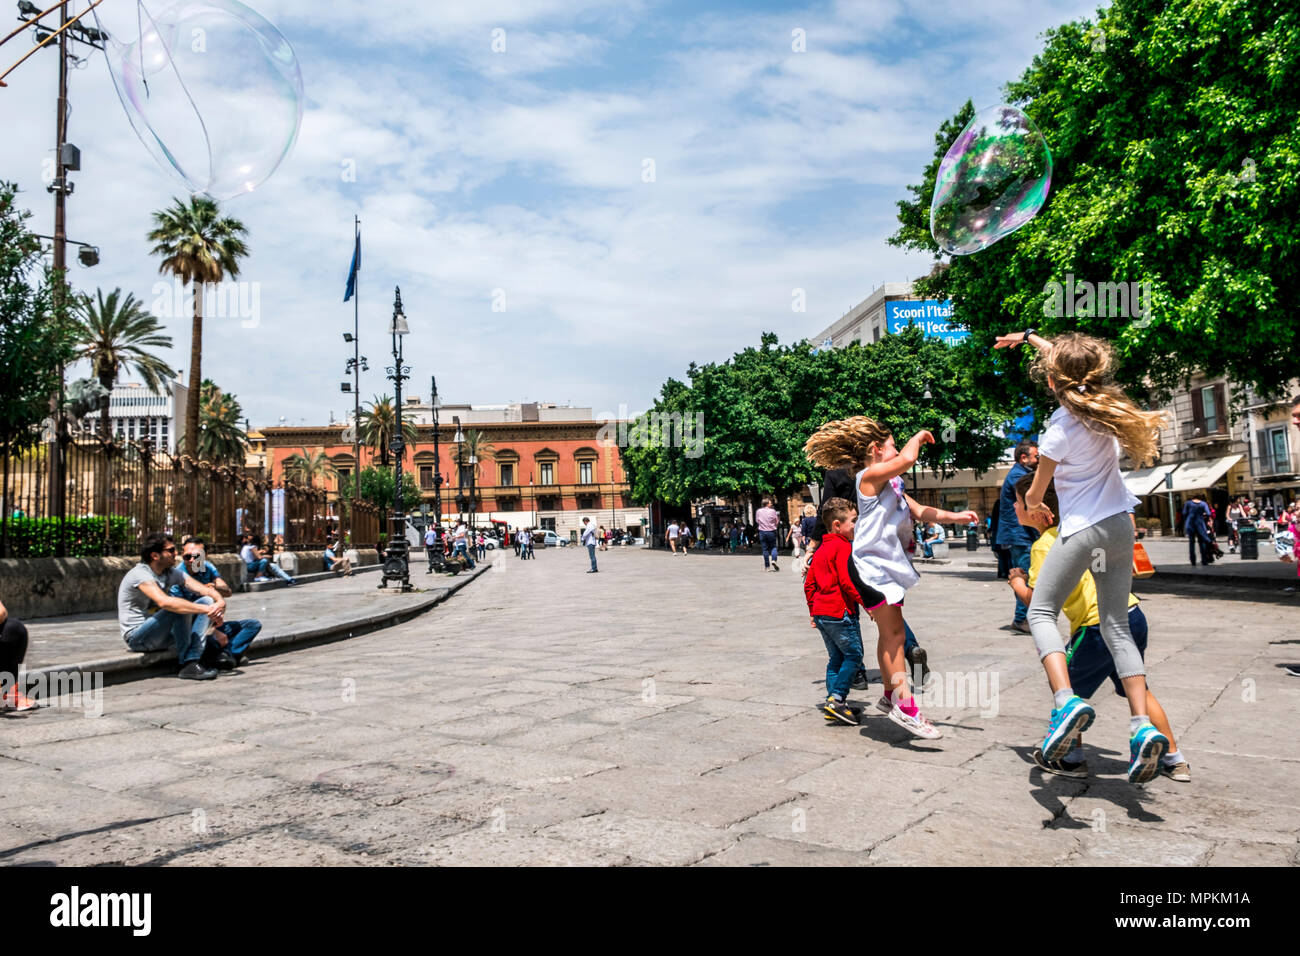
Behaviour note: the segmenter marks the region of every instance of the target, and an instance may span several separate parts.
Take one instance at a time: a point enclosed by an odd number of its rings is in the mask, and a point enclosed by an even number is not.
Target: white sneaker
[[[926,717],[918,711],[916,716],[912,717],[903,712],[896,703],[889,712],[889,719],[910,732],[916,736],[926,739],[939,739],[943,736],[941,731],[934,727]]]

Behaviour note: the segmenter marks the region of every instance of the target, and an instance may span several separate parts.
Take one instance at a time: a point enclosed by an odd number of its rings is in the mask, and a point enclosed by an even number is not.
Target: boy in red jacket
[[[821,519],[828,530],[814,554],[804,581],[804,588],[813,627],[820,631],[828,653],[826,684],[828,695],[822,708],[828,720],[857,726],[859,718],[846,702],[853,677],[863,667],[863,647],[857,607],[862,603],[849,575],[848,563],[851,557],[853,532],[857,514],[855,507],[844,498],[830,498],[821,506]]]

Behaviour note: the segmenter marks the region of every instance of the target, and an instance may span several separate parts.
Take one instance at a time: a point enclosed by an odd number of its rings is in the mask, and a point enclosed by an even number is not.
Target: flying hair
[[[1035,380],[1051,387],[1059,403],[1087,426],[1112,434],[1129,457],[1144,465],[1158,456],[1158,430],[1166,418],[1164,413],[1141,410],[1113,381],[1114,353],[1109,344],[1099,339],[1078,333],[1065,333],[1053,339],[1050,348],[1040,354],[1030,371]]]
[[[829,422],[821,426],[805,443],[804,450],[809,461],[823,469],[848,468],[860,468],[872,459],[872,446],[884,444],[893,434],[890,430],[872,419],[862,416],[855,416],[848,418]]]

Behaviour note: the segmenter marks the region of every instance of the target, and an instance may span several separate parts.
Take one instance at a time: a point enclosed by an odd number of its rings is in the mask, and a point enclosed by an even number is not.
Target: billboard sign
[[[952,322],[953,310],[951,300],[892,300],[885,303],[885,316],[888,333],[895,334],[910,325],[917,325],[926,337],[939,338],[949,344],[955,344],[967,338],[969,334],[967,327]]]

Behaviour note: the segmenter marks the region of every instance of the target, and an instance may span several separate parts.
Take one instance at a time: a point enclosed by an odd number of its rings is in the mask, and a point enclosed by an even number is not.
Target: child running
[[[810,461],[824,469],[854,467],[858,517],[855,527],[852,558],[848,566],[851,581],[878,628],[877,656],[885,692],[877,708],[888,713],[890,719],[918,737],[937,740],[943,734],[921,714],[909,687],[904,652],[905,634],[902,607],[906,591],[920,581],[906,550],[914,520],[966,524],[979,518],[972,510],[956,513],[920,505],[905,494],[901,475],[916,463],[922,445],[935,442],[931,433],[922,429],[899,451],[889,430],[868,417],[858,416],[825,424],[805,443],[805,452]]]
[[[1101,633],[1096,584],[1090,571],[1085,571],[1074,589],[1064,601],[1063,611],[1069,621],[1071,638],[1066,657],[1070,685],[1078,696],[1088,700],[1108,677],[1121,697],[1126,694]],[[1015,514],[1020,522],[1037,530],[1041,535],[1031,548],[1031,564],[1028,575],[1020,568],[1011,568],[1009,583],[1019,600],[1026,606],[1031,605],[1035,585],[1044,561],[1059,536],[1059,530],[1042,510],[1028,515],[1024,502],[1033,480],[1032,473],[1021,477],[1014,486],[1016,495]],[[1161,757],[1160,772],[1178,782],[1190,782],[1190,767],[1178,749],[1166,714],[1149,687],[1146,691],[1146,710],[1156,728],[1169,739],[1170,752]],[[1045,771],[1069,777],[1083,777],[1088,774],[1080,735],[1074,739],[1073,749],[1060,760],[1048,760],[1038,748],[1034,753],[1035,762]],[[1144,657],[1147,644],[1148,624],[1136,596],[1130,593],[1128,597],[1128,622],[1139,652]],[[1043,502],[1050,511],[1060,513],[1054,485],[1049,484],[1043,495]]]
[[[1060,406],[1051,416],[1039,442],[1039,462],[1025,500],[1025,513],[1052,516],[1042,499],[1054,477],[1060,505],[1059,541],[1044,558],[1027,618],[1055,700],[1048,729],[1040,749],[1046,761],[1060,761],[1074,749],[1074,740],[1090,725],[1096,713],[1071,687],[1066,651],[1055,622],[1065,602],[1086,570],[1094,566],[1101,634],[1109,650],[1131,710],[1129,782],[1141,785],[1157,775],[1171,741],[1150,722],[1144,662],[1129,625],[1128,599],[1132,577],[1133,535],[1129,512],[1139,501],[1126,489],[1119,471],[1120,449],[1142,465],[1155,456],[1162,413],[1141,411],[1109,378],[1115,359],[1107,342],[1072,332],[1048,341],[1031,330],[997,337],[995,348],[1014,347],[1028,342],[1040,351],[1032,373],[1053,392]]]
[[[863,647],[859,623],[859,596],[849,577],[848,568],[854,524],[857,516],[856,509],[844,498],[831,498],[823,503],[821,510],[822,519],[828,530],[814,556],[804,580],[804,589],[812,625],[820,631],[828,653],[826,680],[827,695],[823,710],[828,721],[854,725],[860,723],[857,714],[848,706],[847,698],[853,678],[862,667]]]

